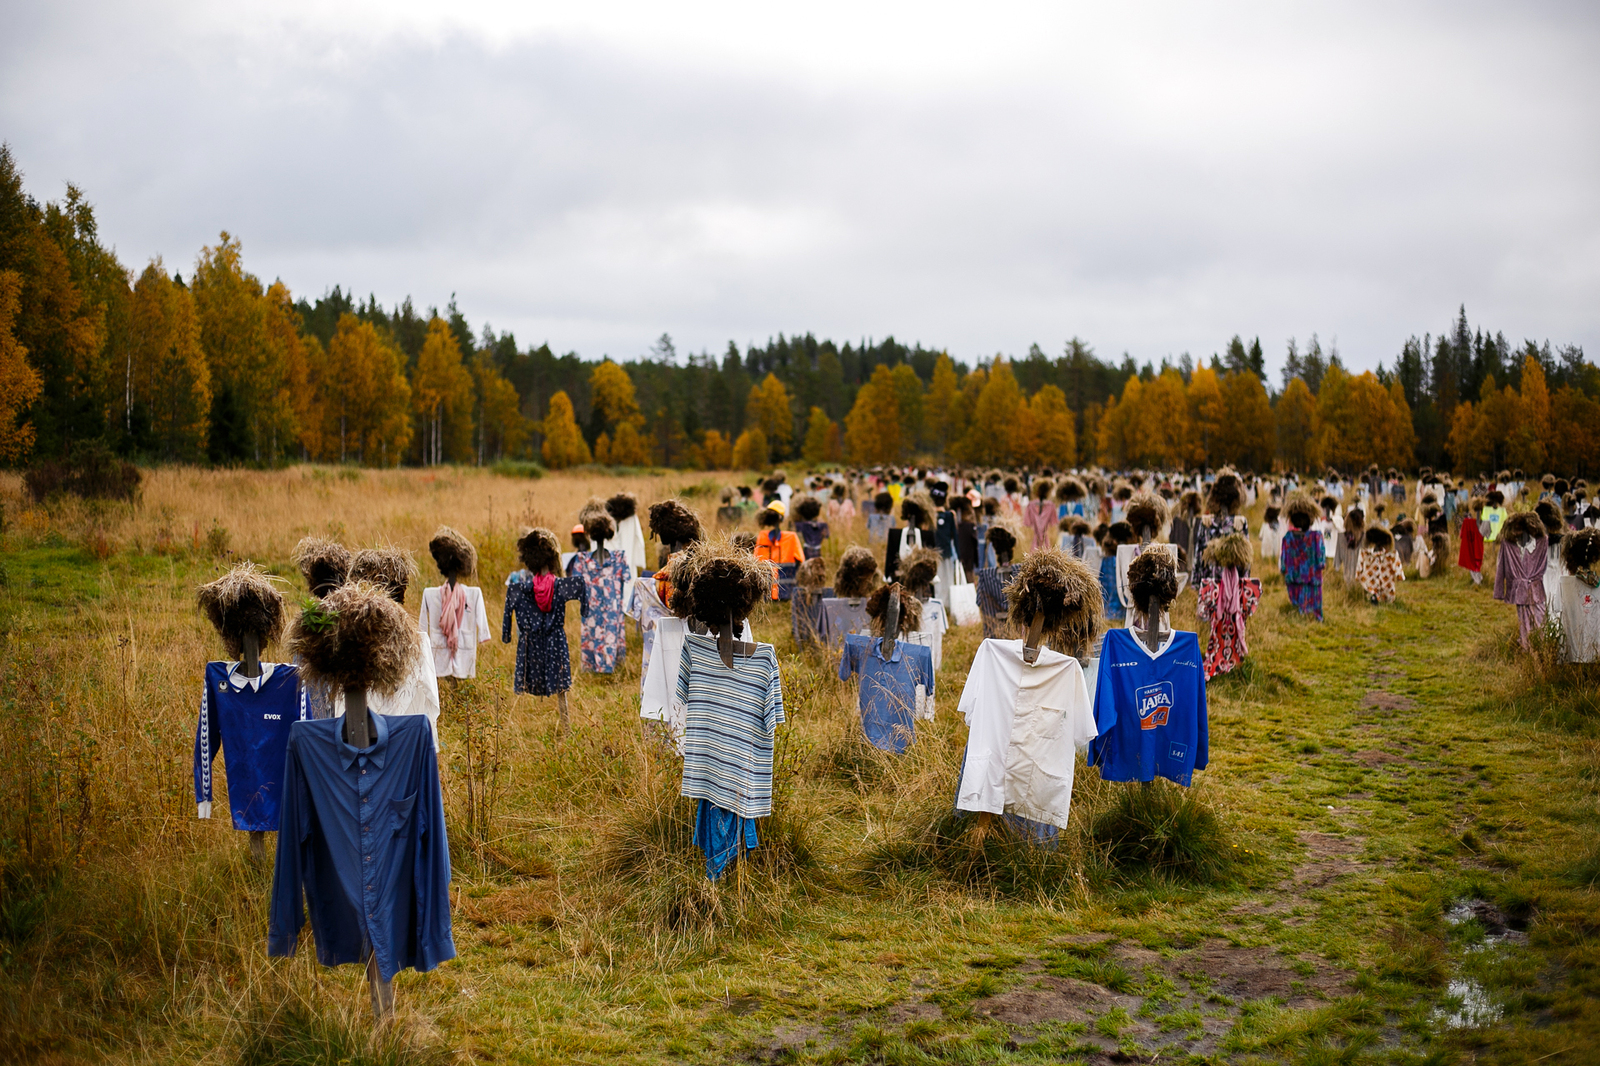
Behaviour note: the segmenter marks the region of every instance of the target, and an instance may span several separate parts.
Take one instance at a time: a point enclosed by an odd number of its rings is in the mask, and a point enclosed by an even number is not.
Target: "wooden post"
[[[558,706],[559,724],[559,735],[564,738],[570,733],[570,719],[567,692],[564,690],[556,694]]]
[[[1033,617],[1028,627],[1023,650],[1023,659],[1026,664],[1031,665],[1035,664],[1038,660],[1044,620],[1042,613]]]
[[[345,688],[345,710],[343,732],[345,741],[358,749],[364,749],[373,743],[373,730],[367,703],[365,688],[349,686]]]
[[[899,590],[895,589],[890,592],[884,615],[884,635],[882,639],[881,652],[885,659],[892,659],[900,626],[901,612],[901,602]]]
[[[367,960],[366,971],[371,997],[375,1026],[380,1027],[393,1021],[394,1014],[394,994],[392,982],[381,978],[375,953],[369,953]]]

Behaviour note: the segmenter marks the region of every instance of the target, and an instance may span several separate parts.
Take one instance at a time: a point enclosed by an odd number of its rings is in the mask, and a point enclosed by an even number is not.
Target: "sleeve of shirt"
[[[503,609],[502,630],[502,642],[508,644],[511,640],[511,629],[514,612],[514,602],[518,594],[516,589],[508,585]]]
[[[209,676],[203,675],[202,694],[197,725],[193,769],[198,818],[205,819],[211,818],[213,793],[211,776],[215,754],[221,748],[215,713],[209,698],[210,686]]]
[[[451,927],[449,892],[451,872],[437,761],[433,752],[423,745],[421,749],[421,767],[418,802],[416,808],[421,839],[415,853],[414,868],[418,948],[417,970],[425,972],[456,956]]]
[[[1208,710],[1205,679],[1203,669],[1197,665],[1195,669],[1197,690],[1196,727],[1196,750],[1194,769],[1201,770],[1207,767],[1209,759],[1209,739]]]
[[[1097,737],[1105,737],[1115,725],[1118,716],[1111,682],[1108,671],[1115,655],[1111,648],[1103,648],[1099,662],[1093,711],[1093,722]]]
[[[858,668],[853,652],[855,647],[847,640],[843,649],[837,673],[839,680],[846,681]]]
[[[295,738],[291,731],[285,762],[284,784],[280,809],[280,826],[269,909],[268,956],[293,956],[304,917],[302,890],[302,867],[303,845],[308,833],[310,806],[310,798],[297,756]]]
[[[476,611],[477,639],[480,643],[490,640],[493,634],[487,619],[485,600],[482,590],[479,589],[476,598]]]
[[[423,647],[418,668],[418,692],[415,700],[422,704],[422,712],[428,720],[435,752],[440,751],[440,741],[438,729],[438,720],[440,712],[440,700],[437,679],[431,652],[431,640],[423,633]]]
[[[674,692],[674,700],[677,705],[687,706],[692,672],[691,661],[692,654],[687,635],[680,659],[679,670]]]
[[[989,653],[984,651],[986,641],[981,644],[970,669],[957,709],[970,729],[972,723],[972,717],[984,688],[989,665]]]
[[[781,682],[781,674],[775,656],[772,665],[766,703],[765,718],[768,733],[775,733],[776,725],[785,722],[785,715]]]
[[[1073,670],[1069,669],[1069,680],[1068,725],[1075,748],[1085,752],[1098,734],[1083,669]]]
[[[922,682],[925,686],[926,695],[930,697],[935,694],[935,679],[936,673],[933,667],[931,649],[929,649],[927,655],[919,657],[921,671],[924,676]]]

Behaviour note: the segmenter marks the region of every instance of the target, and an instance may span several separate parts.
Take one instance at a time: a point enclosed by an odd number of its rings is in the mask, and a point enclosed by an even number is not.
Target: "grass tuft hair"
[[[1134,606],[1139,612],[1149,616],[1151,599],[1170,604],[1178,596],[1177,569],[1170,554],[1165,550],[1144,551],[1130,563],[1128,570],[1129,591],[1134,600]]]
[[[693,543],[703,539],[703,530],[699,517],[682,501],[674,498],[659,502],[651,506],[648,513],[651,533],[665,545],[680,545]]]
[[[875,556],[870,549],[858,545],[850,547],[843,553],[834,576],[834,595],[841,598],[854,599],[870,596],[877,588],[881,581]]]
[[[355,582],[368,582],[383,588],[392,596],[402,597],[419,572],[410,552],[394,545],[383,545],[377,547],[362,549],[354,554],[348,580]]]
[[[681,617],[693,619],[715,630],[729,620],[736,626],[748,617],[758,602],[770,595],[774,577],[771,564],[738,548],[727,537],[695,543],[682,557],[675,557],[672,569],[673,590],[672,609]]]
[[[1125,508],[1125,518],[1137,533],[1141,533],[1148,527],[1157,538],[1165,534],[1169,518],[1169,508],[1167,502],[1159,495],[1148,493],[1139,493],[1132,498]]]
[[[1248,570],[1252,556],[1252,547],[1250,539],[1242,533],[1231,533],[1222,537],[1209,541],[1201,553],[1202,561],[1212,566],[1229,567],[1244,571]]]
[[[561,549],[554,532],[544,528],[536,528],[523,533],[517,541],[517,550],[519,558],[525,568],[533,574],[544,572],[559,573]]]
[[[1065,653],[1072,654],[1087,646],[1104,627],[1104,604],[1098,578],[1077,558],[1055,549],[1043,549],[1028,553],[1005,590],[1009,606],[1009,616],[1014,624],[1026,629],[1035,617],[1044,617],[1043,638]]]
[[[1501,533],[1502,540],[1514,544],[1524,538],[1543,540],[1546,536],[1545,527],[1539,516],[1531,511],[1520,511],[1512,514],[1506,518]]]
[[[1580,570],[1593,570],[1600,562],[1600,528],[1587,528],[1565,536],[1561,545],[1562,561],[1568,574],[1575,574]]]
[[[477,566],[477,553],[475,548],[465,536],[448,526],[440,526],[428,543],[429,551],[440,573],[448,577],[453,574],[460,577],[469,577],[475,574]]]
[[[901,634],[915,632],[921,628],[923,608],[921,601],[898,583],[881,585],[868,599],[865,607],[870,620],[872,635],[882,637],[885,630],[885,616],[892,593],[899,590],[901,603],[899,625]]]
[[[408,675],[420,650],[416,624],[405,608],[391,598],[386,587],[366,581],[353,581],[328,594],[309,617],[306,610],[291,624],[287,650],[302,663],[302,675],[311,681],[338,688],[355,687],[386,694],[395,691]],[[334,625],[326,625],[326,614],[334,615]]]
[[[348,579],[352,558],[351,552],[343,545],[335,541],[315,536],[306,536],[298,542],[291,556],[292,560],[299,569],[309,589],[314,593],[319,589],[330,589],[342,584]]]
[[[197,602],[221,638],[229,658],[237,660],[242,656],[244,636],[250,632],[258,635],[262,648],[280,638],[284,630],[286,615],[283,595],[263,569],[251,562],[242,562],[221,577],[197,588]]]
[[[906,554],[900,561],[899,578],[906,588],[916,592],[931,586],[936,578],[941,557],[936,549],[928,547],[919,547]]]
[[[597,496],[590,498],[579,512],[578,520],[592,544],[612,539],[616,533],[616,521],[608,511],[606,501]]]

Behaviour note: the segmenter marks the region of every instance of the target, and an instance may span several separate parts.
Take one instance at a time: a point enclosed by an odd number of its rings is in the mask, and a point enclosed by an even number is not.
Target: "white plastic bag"
[[[958,626],[979,625],[981,618],[976,599],[976,586],[967,580],[963,566],[957,561],[954,570],[954,579],[950,589],[949,617],[952,624]]]

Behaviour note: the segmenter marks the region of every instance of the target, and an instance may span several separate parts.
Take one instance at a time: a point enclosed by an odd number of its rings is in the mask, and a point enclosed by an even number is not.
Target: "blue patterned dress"
[[[571,562],[571,576],[583,580],[587,591],[587,608],[582,617],[580,646],[582,668],[587,672],[612,673],[620,656],[625,649],[625,631],[623,607],[626,585],[632,575],[624,553],[608,548],[606,563],[597,562],[596,552],[578,553]]]
[[[513,615],[517,619],[519,633],[514,671],[514,692],[543,696],[564,692],[571,688],[570,652],[565,633],[565,602],[576,600],[584,614],[588,609],[587,592],[583,580],[573,577],[562,577],[555,580],[551,609],[541,611],[536,602],[530,574],[521,570],[508,580],[502,626],[502,642],[510,643]]]

